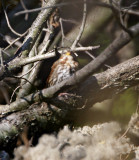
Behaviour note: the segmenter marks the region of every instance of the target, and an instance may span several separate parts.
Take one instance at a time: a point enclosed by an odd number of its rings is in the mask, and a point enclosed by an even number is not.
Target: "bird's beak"
[[[68,55],[72,55],[71,54],[70,52],[66,52],[67,57]]]

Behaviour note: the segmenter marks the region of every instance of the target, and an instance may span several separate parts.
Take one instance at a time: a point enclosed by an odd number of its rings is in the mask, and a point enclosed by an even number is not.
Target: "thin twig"
[[[12,94],[10,99],[10,103],[11,103],[14,95],[17,90],[18,89],[22,87],[26,82],[30,83],[30,85],[31,85],[37,89],[34,84],[29,81],[28,79],[18,76],[12,76],[15,78],[20,79],[24,79],[24,84],[21,85],[21,84],[17,87],[15,88]]]
[[[27,11],[28,10],[25,5],[23,1],[24,0],[20,0],[20,2],[24,10]],[[25,16],[25,20],[28,20],[28,13],[26,13]]]
[[[71,40],[66,38],[64,33],[63,24],[62,23],[63,19],[61,17],[60,19],[60,23],[62,36],[62,48],[64,45],[64,39],[72,43]],[[82,51],[86,51],[84,52],[92,58],[92,59],[96,59],[95,58],[89,51],[88,53],[88,49]],[[78,41],[78,46],[83,47],[79,42]],[[98,47],[96,46],[93,47],[97,47],[96,48],[92,48],[91,51],[93,49],[97,49],[97,48]],[[67,20],[66,20],[64,21],[71,22]],[[99,45],[98,48],[100,47]]]
[[[18,89],[22,86],[17,86],[14,90],[12,94],[10,99],[10,103],[11,103],[14,95],[17,90]]]
[[[88,50],[85,50],[85,53],[88,55],[94,60],[96,57],[91,54]],[[105,67],[110,68],[112,67],[106,64],[104,64]],[[79,46],[83,46],[79,43],[78,44]],[[94,45],[94,47],[95,47],[95,46]],[[97,48],[96,47],[96,49],[97,49]]]
[[[1,64],[0,65],[3,66],[4,66],[4,63],[2,50],[0,47],[0,60]]]
[[[50,43],[50,40],[48,40],[44,45],[42,49],[41,50],[38,55],[43,55],[44,53],[44,51],[45,53]]]
[[[2,3],[3,9],[7,23],[8,26],[11,31],[12,32],[16,35],[18,36],[22,36],[22,34],[17,33],[11,26],[9,21],[8,16],[6,12],[6,9],[5,9],[3,0],[2,1]]]
[[[62,38],[62,42],[61,43],[63,48],[64,46],[64,39],[67,40],[64,33],[63,22],[64,21],[77,24],[77,22],[72,20],[67,20],[62,18],[61,17],[59,21],[60,23],[61,30]],[[70,40],[69,39],[69,41],[70,41]]]
[[[61,18],[63,22],[68,22],[78,25],[76,24],[80,24],[78,22],[72,19],[65,19]]]
[[[29,73],[37,66],[38,62],[32,67],[32,68],[28,70],[29,71],[24,74],[19,76],[17,76],[15,77],[21,78]]]
[[[61,32],[62,36],[62,44],[61,42],[63,48],[64,46],[64,40],[65,36],[63,26],[62,19],[61,17],[59,21],[60,21]]]
[[[112,0],[109,0],[109,1],[111,5],[111,10],[113,11],[114,15],[117,20],[117,21],[122,29],[129,34],[131,34],[130,30],[125,26],[123,19],[122,11],[121,10],[121,6],[118,6],[120,5],[116,2]]]
[[[37,61],[36,63],[27,65],[23,67],[23,69],[21,75],[23,75],[24,78],[30,79],[30,81],[33,85],[34,81],[33,83],[32,79],[34,77],[29,75],[33,75],[33,71],[35,70],[32,70],[32,72],[28,72],[32,67],[32,66],[36,66],[35,69],[38,68],[39,65]],[[37,56],[38,51],[36,51],[37,49],[35,48],[38,48],[39,43],[41,35],[42,32],[41,32],[38,37],[33,47],[28,56],[30,58],[35,56],[36,54]],[[28,84],[29,84],[29,85],[32,89],[32,85],[30,85],[30,83],[24,83],[27,82],[23,80],[25,79],[21,79],[20,83],[20,87],[21,85],[22,87],[23,88],[19,89],[18,96],[17,95],[18,99],[20,97],[20,93],[22,93],[21,97],[25,96],[22,94],[26,92],[27,94],[27,89],[24,89],[27,87],[24,87]],[[26,74],[27,72],[30,74]],[[37,66],[35,65],[38,64]],[[29,78],[30,77],[32,78]],[[35,78],[36,80],[36,77]]]
[[[81,37],[84,30],[85,25],[86,21],[87,13],[87,5],[86,0],[84,0],[84,8],[83,6],[84,10],[83,8],[83,14],[82,25],[81,25],[79,33],[77,37],[73,43],[71,47],[71,49],[75,48],[79,41]]]
[[[18,16],[23,14],[36,12],[46,9],[60,7],[72,4],[73,4],[77,3],[75,4],[82,3],[82,1],[80,0],[77,1],[77,0],[74,2],[66,2],[53,5],[51,5],[47,7],[42,7],[38,8],[25,11],[22,11],[15,13],[15,16]],[[90,3],[94,5],[99,5],[97,6],[109,8],[111,9],[113,7],[111,5],[106,3],[93,1],[89,1],[88,3]]]
[[[17,56],[21,55],[23,57],[27,57],[29,53],[33,47],[38,37],[38,36],[42,30],[43,27],[46,21],[50,19],[49,18],[50,14],[54,11],[53,10],[51,7],[50,9],[42,11],[43,12],[40,12],[36,19],[33,23],[30,30],[29,29],[29,33],[26,37],[21,47],[17,49],[17,50],[14,55],[14,56],[11,57],[7,62],[7,63],[11,61],[17,57]],[[60,0],[55,0],[51,1],[48,1],[47,5],[50,6],[50,5],[54,5],[60,2]],[[45,5],[46,7],[46,4]]]
[[[22,59],[23,58],[17,60],[19,61],[16,61],[16,64],[11,62],[12,67],[11,65],[10,68],[11,69],[12,69],[16,67],[16,68],[32,63],[39,61],[41,61],[45,59],[48,59],[55,56],[55,51],[51,51],[49,52],[45,53],[47,54],[39,55],[32,57],[29,58],[29,57]],[[78,52],[83,51],[96,49],[100,47],[101,46],[90,46],[88,47],[80,47],[72,49],[69,48],[63,49],[58,50],[59,53],[63,53],[64,51],[64,53],[68,51],[74,52]]]
[[[126,13],[131,14],[138,16],[139,16],[139,10],[134,11],[130,9],[126,9],[124,8],[122,9],[121,10],[121,11]]]
[[[10,56],[10,54],[4,50],[2,48],[2,52],[8,56],[9,58]]]
[[[52,8],[54,8],[67,5],[75,3],[75,2],[63,2],[63,3],[52,5],[45,7],[38,8],[34,9],[27,10],[25,11],[21,11],[16,13],[15,16],[18,16],[23,14],[36,12],[47,9]],[[81,1],[77,1],[79,2],[76,2],[77,3],[81,3]]]
[[[86,50],[85,49],[85,53],[88,55],[93,59],[95,59],[95,56],[94,56],[89,52]],[[79,43],[78,44],[80,47],[84,47]]]
[[[130,129],[130,127],[128,127],[124,133],[123,132],[122,137],[121,135],[119,139],[125,137],[128,132]]]
[[[7,50],[9,48],[20,39],[28,33],[28,29],[26,32],[21,35],[21,36],[16,39],[11,43],[10,42],[10,46],[9,44],[4,50]]]
[[[86,51],[90,50],[97,49],[101,46],[99,45],[95,46],[91,46],[85,47],[81,46],[83,47],[77,47],[73,49],[69,49],[69,51],[73,52]],[[60,50],[59,52],[61,52]],[[66,51],[66,50],[65,49],[65,51]]]
[[[0,35],[3,39],[5,41],[9,44],[10,44],[10,41],[5,37],[7,36],[4,36],[1,32]]]
[[[38,49],[38,45],[40,48],[40,50],[38,54],[37,52],[38,56],[42,55],[46,52],[47,52],[49,47],[52,42],[55,35],[57,33],[55,29],[57,28],[55,27],[53,27],[53,16],[55,16],[57,12],[53,12],[51,16],[51,18],[50,16],[48,20],[47,18],[48,25],[49,30],[50,29],[50,32],[46,33],[46,34],[43,41],[41,45],[39,46],[39,40],[41,37],[41,36],[40,34],[40,38],[37,39],[35,46],[37,46],[34,49],[34,53],[37,47]],[[26,83],[19,92],[18,97],[22,97],[28,94],[29,94],[32,89],[32,86],[28,83]],[[31,83],[33,83],[36,81],[36,77],[37,77],[39,70],[40,72],[41,63],[43,62],[39,62],[39,63],[35,69],[30,73],[31,74],[27,76],[31,78],[30,79]],[[41,12],[45,12],[48,10],[45,10]],[[25,69],[23,71],[26,69],[26,66],[24,67]],[[52,27],[49,28],[49,26],[50,26]],[[47,6],[49,6],[48,3]],[[36,54],[32,55],[35,56],[35,55]],[[28,70],[28,65],[27,68]],[[41,30],[42,32],[42,29]]]
[[[53,104],[54,105],[56,105],[58,101],[54,98],[52,97],[55,96],[59,93],[65,89],[68,89],[74,83],[71,83],[71,81],[74,77],[74,81],[76,81],[76,84],[79,84],[80,80],[78,76],[82,76],[80,71],[82,70],[81,68],[81,70],[76,72],[76,76],[70,77],[68,79],[53,86],[42,90],[31,94],[23,98],[18,99],[14,102],[9,105],[1,106],[0,107],[0,117],[4,117],[6,114],[17,111],[22,110],[28,108],[28,104],[29,106],[31,103],[43,101],[40,98],[40,97]],[[103,93],[104,95],[104,91],[105,90],[101,89],[107,83],[108,79],[112,82],[113,90],[111,93],[111,94],[115,95],[115,89],[118,87],[113,84],[117,83],[110,78],[112,77],[107,75],[112,75],[110,74],[114,72],[115,78],[123,74],[121,73],[125,73],[128,69],[127,77],[126,75],[123,80],[127,79],[128,76],[129,80],[127,83],[131,82],[132,84],[129,85],[126,89],[130,87],[135,84],[135,80],[137,85],[138,82],[132,77],[134,79],[130,79],[130,78],[134,71],[135,71],[137,77],[138,72],[139,73],[137,69],[135,70],[139,63],[138,58],[139,60],[139,56],[137,56],[123,63],[116,66],[110,70],[108,70],[103,73],[101,73],[94,75],[94,82],[93,80],[91,84],[94,89],[95,88],[95,89],[95,93],[94,91],[93,94],[95,94],[97,93],[96,101],[100,103],[100,99],[98,97],[99,97],[101,97],[99,93]],[[106,94],[105,93],[106,97],[104,96],[101,100],[101,102],[103,100],[112,97],[108,94]],[[88,87],[91,89],[90,93],[89,91],[88,93],[92,95],[92,93],[92,89],[90,88],[90,84]],[[63,102],[64,104],[63,109],[65,106],[65,105],[64,101],[59,102],[61,106]],[[96,84],[100,87],[95,87],[96,82],[100,82],[99,83]],[[67,109],[71,110],[71,104],[70,102],[70,107]],[[80,90],[84,96],[82,88],[81,90]],[[84,66],[84,73],[86,73],[85,70],[86,70]],[[121,87],[121,84],[122,83],[119,83],[119,87]],[[106,74],[106,76],[107,77],[103,78],[105,74]],[[84,87],[86,88],[87,87],[86,84]],[[109,90],[110,85],[107,89]],[[92,96],[90,97],[92,101]],[[120,90],[117,92],[120,93]],[[93,99],[93,103],[95,102]],[[119,81],[119,78],[118,80],[115,81]],[[125,85],[122,86],[123,88]],[[85,76],[84,79],[85,81]],[[115,72],[116,70],[116,74]],[[117,74],[118,72],[118,76]]]

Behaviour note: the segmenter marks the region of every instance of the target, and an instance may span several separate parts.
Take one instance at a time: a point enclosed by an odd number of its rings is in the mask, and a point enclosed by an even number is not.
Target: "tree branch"
[[[78,35],[74,41],[71,47],[71,49],[75,48],[79,41],[83,33],[86,21],[87,13],[87,4],[86,0],[84,0],[84,4],[83,13],[83,17],[82,22],[79,33],[78,34]]]
[[[21,98],[17,100],[9,105],[0,106],[0,117],[4,117],[7,114],[21,110],[27,109],[29,105],[34,103],[36,102],[40,102],[45,101],[53,104],[61,108],[69,110],[72,110],[80,108],[86,103],[86,99],[87,99],[87,103],[91,101],[91,104],[93,104],[99,100],[99,99],[104,100],[103,96],[106,99],[112,96],[111,95],[120,93],[122,91],[138,83],[139,83],[139,78],[138,80],[139,72],[139,56],[136,57],[131,59],[108,70],[102,73],[95,75],[81,85],[81,87],[78,86],[78,96],[74,95],[69,95],[68,99],[67,97],[66,99],[60,96],[57,97],[57,93],[59,93],[59,92],[62,82],[57,85],[51,87],[29,95],[23,98]],[[111,94],[109,95],[105,94],[102,96],[99,95],[103,93],[106,91],[107,94],[108,90],[110,90]],[[95,98],[91,99],[93,98],[91,97],[97,97]]]
[[[40,13],[32,25],[30,31],[29,29],[29,33],[25,39],[22,45],[17,51],[14,56],[15,57],[13,57],[8,61],[10,61],[20,54],[24,57],[26,57],[32,48],[38,37],[38,36],[42,29],[45,24],[45,22],[49,19],[49,15],[52,13],[54,8],[49,8],[46,10],[44,10],[40,12]],[[51,6],[52,4],[52,6],[61,1],[59,0],[50,0],[52,1],[48,1],[47,5],[49,6],[49,5]]]
[[[73,76],[70,77],[66,80],[54,86],[36,93],[34,93],[24,98],[18,100],[14,102],[10,105],[8,105],[5,107],[3,107],[0,113],[3,114],[9,113],[12,111],[23,109],[27,107],[28,103],[32,103],[40,100],[40,98],[43,95],[44,98],[51,98],[56,94],[66,89],[77,85],[86,79],[96,71],[105,61],[120,49],[131,40],[132,37],[126,32],[123,32],[120,36],[115,39],[113,43],[108,46],[95,60],[91,62],[80,70],[76,72]],[[135,36],[139,33],[139,24],[138,24],[129,29],[132,31],[132,35]]]
[[[2,4],[5,16],[7,23],[8,26],[12,33],[13,33],[18,36],[22,36],[22,34],[17,33],[11,26],[9,21],[8,16],[6,12],[6,9],[5,9],[3,0],[2,0]]]
[[[82,85],[78,86],[78,94],[81,98],[75,96],[76,99],[74,104],[69,103],[69,99],[61,99],[60,96],[53,98],[53,87],[47,89],[43,89],[42,91],[27,96],[23,99],[19,99],[19,100],[10,104],[11,105],[0,106],[0,117],[1,115],[0,124],[0,144],[7,144],[10,140],[15,138],[21,132],[21,128],[27,123],[30,127],[35,127],[38,123],[40,127],[44,126],[45,128],[51,126],[51,124],[56,125],[60,125],[64,119],[67,119],[67,115],[71,110],[76,109],[80,109],[76,107],[84,106],[84,108],[92,106],[92,104],[111,98],[113,95],[118,94],[123,91],[134,85],[139,84],[139,56],[137,56],[108,70],[102,73],[97,74],[88,78]],[[30,103],[37,102],[42,102],[43,100],[48,102],[48,104],[41,104],[41,106],[37,104],[30,105]],[[62,106],[65,109],[59,109],[53,105],[49,105],[50,103]],[[11,113],[15,111],[17,113]],[[34,124],[33,126],[30,124]]]
[[[12,71],[16,69],[26,65],[32,63],[39,61],[40,61],[51,58],[55,56],[55,51],[49,51],[51,52],[47,52],[46,54],[41,55],[37,55],[33,57],[21,58],[17,58],[14,60],[9,62],[7,66],[6,65],[6,69],[9,71]],[[68,48],[60,49],[58,51],[59,53],[63,53],[64,51],[64,53],[68,51],[73,52],[77,52],[91,50],[97,49],[101,46],[90,46],[86,47],[79,47],[72,49]],[[1,81],[4,77],[3,75],[6,70],[2,70],[4,69],[0,67],[0,79]]]
[[[29,125],[31,130],[32,130],[32,133],[30,131],[30,135],[32,134],[33,136],[34,132],[35,132],[40,128],[46,130],[46,128],[48,128],[52,130],[54,129],[51,124],[52,123],[55,124],[56,124],[55,127],[61,124],[62,120],[66,117],[67,113],[66,111],[63,112],[62,110],[57,108],[52,105],[47,105],[46,103],[42,103],[40,107],[40,104],[35,104],[30,106],[29,109],[22,111],[14,113],[6,117],[6,119],[1,119],[0,122],[0,144],[1,144],[0,148],[8,145],[11,146],[12,144],[12,147],[16,143],[15,139],[17,139],[19,135],[23,130],[23,128],[27,125]],[[38,128],[38,129],[34,129],[37,128]],[[48,122],[52,122],[50,123]]]

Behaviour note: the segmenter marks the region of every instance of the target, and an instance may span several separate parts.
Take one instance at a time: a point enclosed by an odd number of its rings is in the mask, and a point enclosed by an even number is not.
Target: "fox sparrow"
[[[72,57],[70,52],[66,52],[65,54],[61,55],[61,57],[52,65],[50,74],[47,80],[48,86],[52,86],[56,84],[61,82],[71,76],[72,76],[72,75],[76,70],[78,66],[78,62],[74,61],[73,57]]]

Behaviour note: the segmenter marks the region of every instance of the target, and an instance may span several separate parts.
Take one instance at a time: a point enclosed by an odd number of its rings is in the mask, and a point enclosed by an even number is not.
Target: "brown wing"
[[[60,59],[55,62],[52,67],[51,70],[50,74],[47,80],[48,86],[51,86],[56,84],[59,83],[72,75],[75,71],[77,69],[78,63],[74,61],[72,56],[71,55],[67,55],[65,54],[61,56]]]

